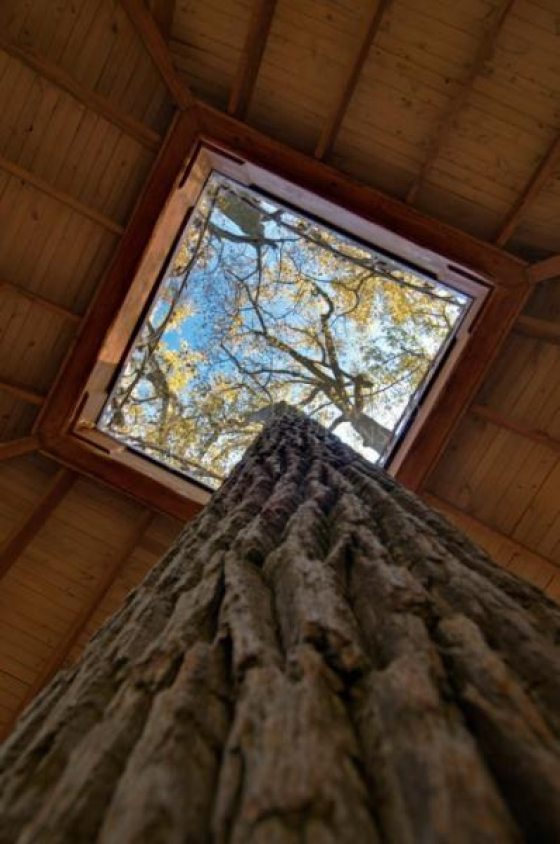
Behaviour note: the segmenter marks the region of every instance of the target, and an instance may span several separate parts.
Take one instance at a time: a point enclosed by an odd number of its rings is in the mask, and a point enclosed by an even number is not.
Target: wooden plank
[[[506,0],[498,7],[495,19],[480,44],[474,59],[461,83],[460,88],[456,95],[451,97],[448,105],[431,140],[428,154],[421,168],[420,172],[412,184],[405,199],[409,204],[414,202],[418,193],[426,181],[443,146],[446,142],[453,127],[456,117],[465,104],[472,90],[475,80],[491,57],[494,51],[495,45],[508,14],[515,0]]]
[[[528,269],[528,276],[531,282],[535,284],[555,278],[560,276],[560,255],[553,255],[553,256],[533,264]]]
[[[49,399],[38,421],[38,426],[43,433],[57,434],[68,427],[104,341],[105,335],[119,310],[131,284],[143,253],[148,244],[151,233],[175,183],[195,145],[198,125],[191,111],[179,114],[155,163],[131,220],[88,312],[80,336],[73,352],[60,372]]]
[[[509,418],[490,408],[480,404],[475,403],[469,408],[469,412],[482,419],[519,435],[536,443],[547,446],[553,450],[560,452],[560,441],[552,437],[541,430],[529,428]]]
[[[76,475],[64,467],[58,471],[48,488],[37,504],[23,522],[4,543],[0,551],[0,578],[3,577],[42,528],[45,522],[66,494],[74,482]]]
[[[521,315],[512,328],[515,332],[554,344],[560,344],[560,324],[526,315]]]
[[[560,160],[560,135],[552,143],[544,157],[509,212],[499,229],[495,239],[496,246],[504,246],[509,240],[525,214],[527,209],[548,181]]]
[[[12,396],[17,399],[32,405],[41,406],[45,401],[46,396],[43,395],[31,388],[8,379],[0,379],[0,390]]]
[[[154,517],[153,513],[147,511],[141,517],[131,534],[123,550],[107,567],[90,597],[55,649],[39,674],[31,685],[14,716],[14,721],[28,704],[53,677],[63,665],[69,654],[110,589],[116,578],[126,565],[138,544],[142,540]]]
[[[228,113],[241,118],[245,117],[254,89],[277,3],[277,0],[253,0],[251,15],[248,30],[228,102]]]
[[[37,175],[14,163],[0,156],[0,168],[9,173],[16,178],[28,183],[38,190],[86,217],[114,234],[121,235],[124,230],[123,226],[92,208],[84,204],[67,193],[59,190]]]
[[[82,85],[49,59],[41,55],[34,50],[11,43],[5,38],[0,35],[0,49],[23,63],[32,70],[69,94],[76,100],[107,120],[144,146],[155,151],[161,145],[162,139],[160,135],[149,127],[122,111],[112,103],[109,99]]]
[[[44,297],[39,294],[27,289],[20,285],[0,279],[0,287],[8,290],[40,306],[44,309],[56,314],[71,322],[80,323],[82,319],[82,315],[75,312]]]
[[[171,35],[176,3],[175,0],[149,0],[149,6],[152,16],[160,31],[164,39],[168,40]]]
[[[176,71],[169,48],[162,34],[155,23],[149,10],[142,0],[120,0],[121,4],[129,17],[145,47],[177,105],[183,110],[190,108],[194,103],[193,97],[187,86]]]
[[[399,481],[415,491],[420,490],[439,459],[452,434],[468,407],[515,320],[526,302],[530,288],[526,286],[506,291],[502,288],[494,290],[476,322],[470,339],[405,458],[395,475]]]
[[[314,153],[315,158],[322,159],[328,156],[334,144],[346,112],[350,103],[359,78],[384,16],[392,0],[375,0],[363,38],[352,62],[348,69],[339,93],[320,135]]]
[[[27,437],[23,437],[9,442],[0,443],[0,461],[6,460],[17,456],[21,456],[37,450],[39,443],[38,435],[32,435]]]
[[[215,146],[234,153],[304,188],[420,245],[474,270],[485,274],[501,285],[514,286],[526,284],[525,262],[514,256],[438,220],[433,219],[400,201],[364,184],[360,183],[338,170],[265,135],[257,130],[199,101],[197,108],[203,138]]]
[[[75,436],[68,435],[55,439],[43,439],[42,450],[46,455],[60,463],[92,478],[98,480],[140,502],[151,509],[180,520],[184,522],[193,518],[201,511],[204,505],[201,501],[190,498],[173,487],[169,482],[169,475],[166,482],[157,480],[144,471],[140,471],[108,454],[89,445]]]

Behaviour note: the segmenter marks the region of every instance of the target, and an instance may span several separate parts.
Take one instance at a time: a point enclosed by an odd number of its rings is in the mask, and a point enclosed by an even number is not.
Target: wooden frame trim
[[[532,441],[540,445],[543,445],[555,451],[560,452],[560,440],[555,438],[540,430],[531,428],[515,421],[484,405],[476,403],[470,406],[469,411],[474,416]]]
[[[434,220],[370,187],[360,185],[334,168],[276,142],[232,118],[199,103],[196,110],[178,114],[105,279],[88,314],[76,347],[59,377],[36,425],[48,454],[139,499],[148,506],[183,520],[198,511],[204,502],[191,500],[188,484],[180,491],[128,464],[120,451],[111,454],[71,430],[88,391],[97,389],[88,382],[103,349],[102,366],[113,366],[123,349],[115,317],[136,284],[134,296],[145,298],[148,279],[153,283],[154,265],[165,258],[169,234],[161,235],[161,220],[178,213],[174,208],[172,188],[181,190],[197,176],[197,152],[205,145],[235,163],[268,173],[270,191],[282,183],[298,205],[297,193],[303,191],[315,197],[318,208],[335,203],[341,217],[354,215],[397,239],[405,239],[421,256],[427,251],[444,257],[449,266],[469,279],[486,281],[491,291],[473,327],[471,340],[463,351],[440,396],[429,411],[429,419],[395,473],[410,488],[420,488],[473,397],[484,374],[521,309],[531,287],[527,280],[526,265],[515,257]],[[146,273],[145,284],[136,274]]]
[[[0,579],[4,576],[25,550],[42,528],[49,516],[62,500],[73,484],[76,478],[75,473],[63,467],[56,474],[43,495],[23,521],[5,541],[0,551]]]
[[[123,112],[108,99],[92,90],[83,86],[61,68],[45,57],[33,50],[12,43],[0,36],[0,49],[71,96],[76,100],[114,125],[146,148],[157,151],[163,139],[158,133],[138,120]]]
[[[37,175],[14,163],[0,156],[0,168],[16,178],[26,182],[38,190],[102,227],[113,234],[120,236],[124,230],[123,226],[101,213],[79,201],[69,194],[59,190]]]
[[[391,0],[374,0],[366,30],[354,59],[348,68],[338,96],[323,127],[315,148],[314,156],[319,159],[326,158],[333,147],[357,85],[361,74],[375,40],[385,13],[391,4]]]
[[[174,66],[171,53],[161,32],[143,0],[120,0],[121,5],[125,11],[163,80],[177,106],[182,110],[188,109],[194,104],[194,100],[188,87],[179,75]]]
[[[242,119],[247,112],[256,82],[277,4],[277,0],[253,0],[251,14],[247,33],[228,102],[228,113]]]

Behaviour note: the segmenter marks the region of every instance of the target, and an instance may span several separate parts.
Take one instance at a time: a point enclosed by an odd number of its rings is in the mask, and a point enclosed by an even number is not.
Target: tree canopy
[[[306,411],[374,460],[384,456],[468,303],[467,297],[415,272],[361,243],[214,173],[190,219],[103,414],[100,426],[125,442],[211,486],[217,485],[259,430],[268,407],[284,400]]]

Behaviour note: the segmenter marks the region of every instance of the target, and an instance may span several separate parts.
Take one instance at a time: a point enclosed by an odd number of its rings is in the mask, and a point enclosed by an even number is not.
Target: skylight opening
[[[267,406],[285,400],[318,420],[373,462],[384,464],[424,394],[472,300],[467,294],[430,278],[396,260],[223,175],[213,171],[192,213],[98,421],[98,427],[129,447],[209,487],[216,488],[260,430]]]

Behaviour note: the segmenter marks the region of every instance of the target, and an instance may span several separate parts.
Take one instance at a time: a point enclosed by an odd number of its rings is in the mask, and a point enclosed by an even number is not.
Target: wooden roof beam
[[[21,297],[26,299],[55,314],[73,323],[79,324],[82,319],[82,315],[75,312],[44,297],[39,294],[29,290],[20,285],[0,279],[0,288],[4,288]]]
[[[513,327],[514,332],[550,343],[560,345],[560,324],[522,314],[516,322]]]
[[[245,117],[255,86],[277,3],[277,0],[253,0],[249,26],[230,95],[228,105],[228,113],[240,118]]]
[[[11,175],[31,185],[38,190],[94,222],[114,234],[121,235],[124,230],[123,226],[101,213],[79,201],[69,194],[58,189],[37,175],[0,155],[0,168]]]
[[[554,438],[540,430],[531,428],[517,422],[484,405],[476,403],[470,406],[469,412],[481,419],[530,440],[535,443],[540,445],[544,445],[555,451],[560,452],[560,440]]]
[[[28,48],[13,44],[6,39],[0,36],[0,48],[9,55],[23,63],[30,69],[69,94],[76,100],[114,125],[126,134],[148,149],[157,150],[161,144],[163,138],[156,132],[146,125],[120,110],[111,100],[82,85],[71,76],[47,58]]]
[[[530,281],[535,284],[555,278],[560,276],[560,255],[553,255],[553,256],[533,264],[528,269],[528,276]]]
[[[64,497],[75,481],[75,473],[64,468],[58,470],[46,491],[32,510],[22,523],[5,541],[0,549],[0,578],[6,574],[43,527],[47,519]]]
[[[373,6],[364,36],[352,62],[348,69],[339,93],[320,135],[314,153],[315,158],[324,159],[330,152],[334,144],[358,82],[359,78],[379,29],[384,16],[392,0],[374,0]]]
[[[29,688],[14,717],[14,721],[28,704],[56,674],[63,666],[70,653],[111,588],[115,580],[126,565],[134,551],[148,529],[154,517],[153,513],[146,511],[142,515],[133,530],[122,552],[109,564],[96,585],[93,592],[66,633],[58,644],[47,662],[35,680]]]
[[[160,31],[164,39],[169,39],[171,35],[176,3],[175,0],[149,0],[149,6],[152,16]]]
[[[553,172],[560,162],[560,134],[552,143],[548,150],[498,230],[495,240],[496,245],[502,247],[508,242],[525,214],[528,207],[534,200],[551,176]]]
[[[182,110],[186,110],[194,105],[194,99],[188,87],[178,73],[174,65],[171,53],[161,31],[156,24],[146,4],[141,0],[119,0],[122,5],[168,89],[177,106]]]
[[[5,442],[0,443],[0,462],[11,458],[21,456],[37,450],[39,446],[39,439],[37,435],[32,435]]]
[[[45,402],[46,396],[29,387],[7,379],[0,379],[0,390],[23,402],[37,406],[41,406]]]
[[[496,43],[508,14],[515,0],[503,0],[498,8],[493,22],[480,44],[472,63],[462,81],[460,89],[456,96],[452,96],[433,137],[430,142],[427,156],[423,163],[419,173],[410,187],[406,197],[406,202],[410,204],[414,202],[420,190],[425,183],[453,127],[454,122],[459,112],[465,104],[472,90],[475,80],[485,65],[493,55]]]

